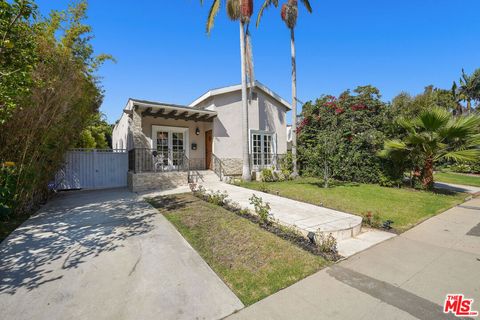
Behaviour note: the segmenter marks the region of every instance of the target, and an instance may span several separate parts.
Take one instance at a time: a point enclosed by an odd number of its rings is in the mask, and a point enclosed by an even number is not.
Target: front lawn
[[[261,190],[266,187],[273,193],[278,192],[280,196],[323,206],[358,215],[363,215],[369,211],[373,214],[378,213],[383,221],[389,219],[394,221],[393,227],[398,231],[402,232],[428,218],[444,211],[464,201],[466,194],[460,193],[447,195],[404,188],[400,189],[394,188],[389,188],[368,184],[340,183],[327,189],[323,188],[323,180],[316,178],[300,178],[294,181],[277,182],[267,183],[254,182],[242,183],[240,186],[257,190]]]
[[[480,187],[480,176],[475,176],[455,173],[439,172],[434,175],[436,181],[449,183],[462,185],[466,185],[471,186]]]
[[[231,212],[221,207],[208,203],[189,194],[153,198],[148,201],[176,227],[183,236],[240,299],[245,305],[249,305],[266,297],[296,282],[326,266],[328,262],[320,256],[316,256],[271,233],[264,230],[254,223]]]

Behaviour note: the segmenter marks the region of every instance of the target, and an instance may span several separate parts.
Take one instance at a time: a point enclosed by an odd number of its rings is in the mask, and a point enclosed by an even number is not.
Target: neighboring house
[[[133,175],[141,173],[143,184],[145,179],[152,180],[152,174],[147,177],[146,172],[181,172],[189,170],[200,170],[211,169],[221,176],[233,176],[242,174],[242,119],[241,86],[237,85],[211,90],[206,93],[187,106],[133,99],[129,99],[122,115],[113,130],[112,144],[114,149],[129,149],[129,184],[138,179]],[[278,157],[287,151],[287,136],[286,114],[290,109],[289,103],[257,81],[253,90],[252,99],[249,105],[249,151],[252,170],[257,171],[265,167],[276,166]],[[161,182],[148,181],[158,187]]]

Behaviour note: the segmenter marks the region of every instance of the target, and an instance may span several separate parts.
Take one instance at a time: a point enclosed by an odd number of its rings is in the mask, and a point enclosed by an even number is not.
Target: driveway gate
[[[124,150],[81,149],[74,149],[67,152],[64,167],[56,174],[55,181],[55,189],[60,190],[85,189],[96,189],[120,187],[127,186],[128,158],[128,153]]]

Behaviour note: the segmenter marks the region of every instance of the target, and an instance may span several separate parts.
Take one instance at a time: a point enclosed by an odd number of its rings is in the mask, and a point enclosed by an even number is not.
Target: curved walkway
[[[2,319],[219,319],[243,307],[240,301],[166,219],[154,209],[135,195],[123,189],[66,193],[59,195],[0,244],[0,307]]]

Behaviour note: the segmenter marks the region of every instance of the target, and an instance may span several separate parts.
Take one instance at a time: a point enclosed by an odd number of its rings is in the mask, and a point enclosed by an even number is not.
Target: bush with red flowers
[[[327,158],[331,177],[339,180],[372,183],[378,183],[384,175],[383,170],[384,164],[375,153],[382,149],[385,138],[393,135],[393,116],[387,104],[383,102],[378,89],[371,86],[357,87],[352,93],[348,90],[342,93],[339,98],[329,95],[322,96],[314,103],[306,103],[303,107],[298,133],[299,160],[303,174],[323,176]]]

